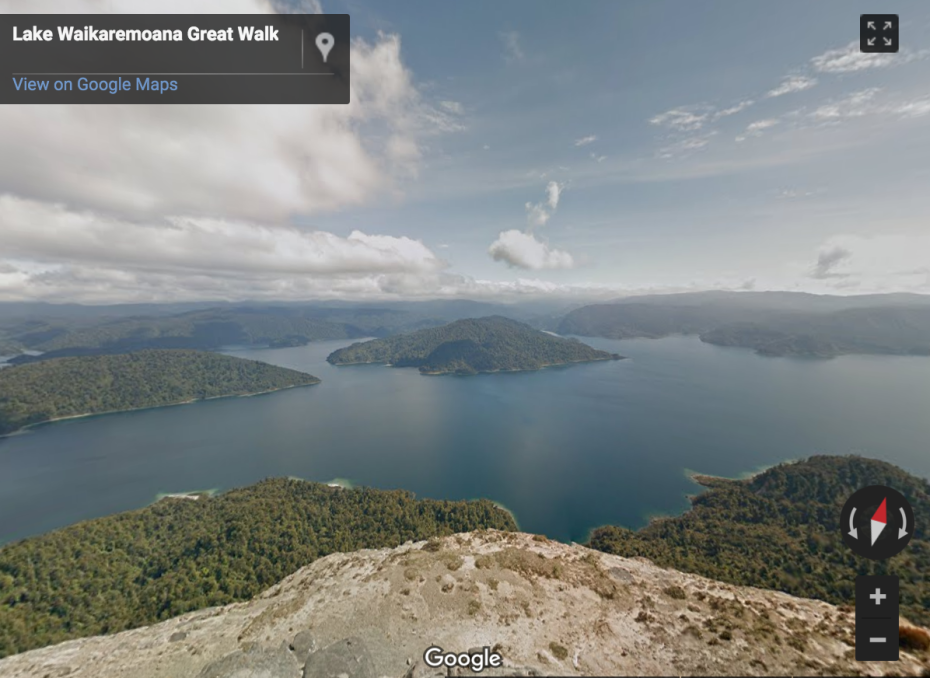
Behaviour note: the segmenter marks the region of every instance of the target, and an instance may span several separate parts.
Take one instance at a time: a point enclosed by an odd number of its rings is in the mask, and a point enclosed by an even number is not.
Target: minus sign
[[[869,641],[871,643],[884,643],[886,642],[886,638],[882,637],[880,638],[876,637],[872,637]]]

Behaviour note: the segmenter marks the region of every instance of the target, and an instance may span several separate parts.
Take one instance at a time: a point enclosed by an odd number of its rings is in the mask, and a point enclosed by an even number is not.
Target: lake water
[[[250,398],[230,399],[55,423],[0,440],[0,542],[43,532],[81,520],[148,505],[161,493],[238,487],[272,476],[293,476],[320,482],[343,478],[364,486],[410,489],[421,497],[456,499],[489,497],[512,510],[523,529],[563,540],[584,540],[591,527],[611,523],[640,527],[652,516],[686,510],[686,495],[699,489],[687,477],[689,471],[736,477],[782,461],[822,453],[856,453],[888,460],[916,474],[930,477],[930,358],[849,356],[827,361],[758,357],[748,350],[716,347],[685,336],[656,340],[619,341],[584,339],[592,345],[631,357],[627,360],[550,369],[537,372],[466,377],[423,377],[416,370],[369,366],[330,367],[324,357],[347,342],[327,342],[287,349],[231,350],[227,353],[311,372],[324,380],[320,385]]]

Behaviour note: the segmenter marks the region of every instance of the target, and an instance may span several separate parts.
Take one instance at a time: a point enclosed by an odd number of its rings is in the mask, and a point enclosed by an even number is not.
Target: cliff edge
[[[725,584],[694,575],[660,568],[642,558],[628,559],[521,533],[479,531],[387,549],[329,555],[296,572],[251,601],[195,612],[156,625],[115,634],[71,641],[0,660],[0,674],[6,678],[293,678],[325,676],[415,678],[449,675],[475,675],[465,668],[428,667],[423,654],[432,645],[453,653],[477,652],[486,647],[503,658],[503,668],[486,668],[480,675],[917,675],[930,671],[930,656],[919,650],[902,650],[900,663],[855,663],[853,609],[774,592]],[[925,631],[911,628],[918,640]]]

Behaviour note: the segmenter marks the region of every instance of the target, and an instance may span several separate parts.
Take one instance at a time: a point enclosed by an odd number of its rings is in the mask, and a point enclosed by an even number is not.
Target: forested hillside
[[[273,479],[211,498],[162,500],[147,508],[89,521],[37,537],[0,547],[0,657],[68,639],[135,628],[197,609],[247,599],[320,557],[339,551],[400,546],[407,541],[485,528],[516,530],[512,516],[489,501],[452,501],[416,500],[410,492],[336,488],[297,480]]]
[[[557,326],[559,334],[618,338],[657,338],[675,334],[698,334],[705,343],[750,348],[763,355],[778,356],[831,357],[846,354],[930,355],[930,297],[917,295],[874,295],[848,298],[784,293],[697,293],[635,297],[613,303],[586,306],[568,313]]]
[[[460,320],[437,328],[423,329],[413,333],[360,343],[336,351],[327,358],[328,362],[338,365],[369,363],[388,363],[395,367],[417,367],[423,374],[473,374],[481,372],[533,370],[552,365],[618,359],[619,356],[592,348],[578,341],[554,336],[513,320],[499,316]]]
[[[258,393],[285,388],[319,383],[318,378],[300,372],[259,362],[212,353],[186,350],[147,350],[126,354],[61,358],[0,369],[0,435],[30,425],[63,417],[169,405],[207,398]]]
[[[590,547],[624,556],[645,556],[658,564],[737,584],[768,588],[839,604],[855,602],[855,577],[860,574],[894,574],[900,577],[900,608],[903,615],[923,625],[930,624],[930,542],[926,528],[930,523],[930,483],[885,462],[855,457],[818,456],[805,461],[777,466],[746,481],[700,478],[709,489],[693,499],[693,509],[681,516],[656,520],[638,532],[613,526],[599,528],[592,533]],[[875,484],[892,487],[906,496],[915,511],[914,537],[905,551],[886,562],[876,562],[856,556],[841,540],[840,512],[844,503],[857,489]]]

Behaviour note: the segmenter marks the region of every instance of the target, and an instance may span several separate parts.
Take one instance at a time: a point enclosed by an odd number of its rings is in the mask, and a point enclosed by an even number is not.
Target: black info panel
[[[6,84],[0,88],[0,104],[82,103],[253,104],[349,104],[350,19],[348,14],[122,15],[9,15],[0,15],[0,61],[6,71]]]

